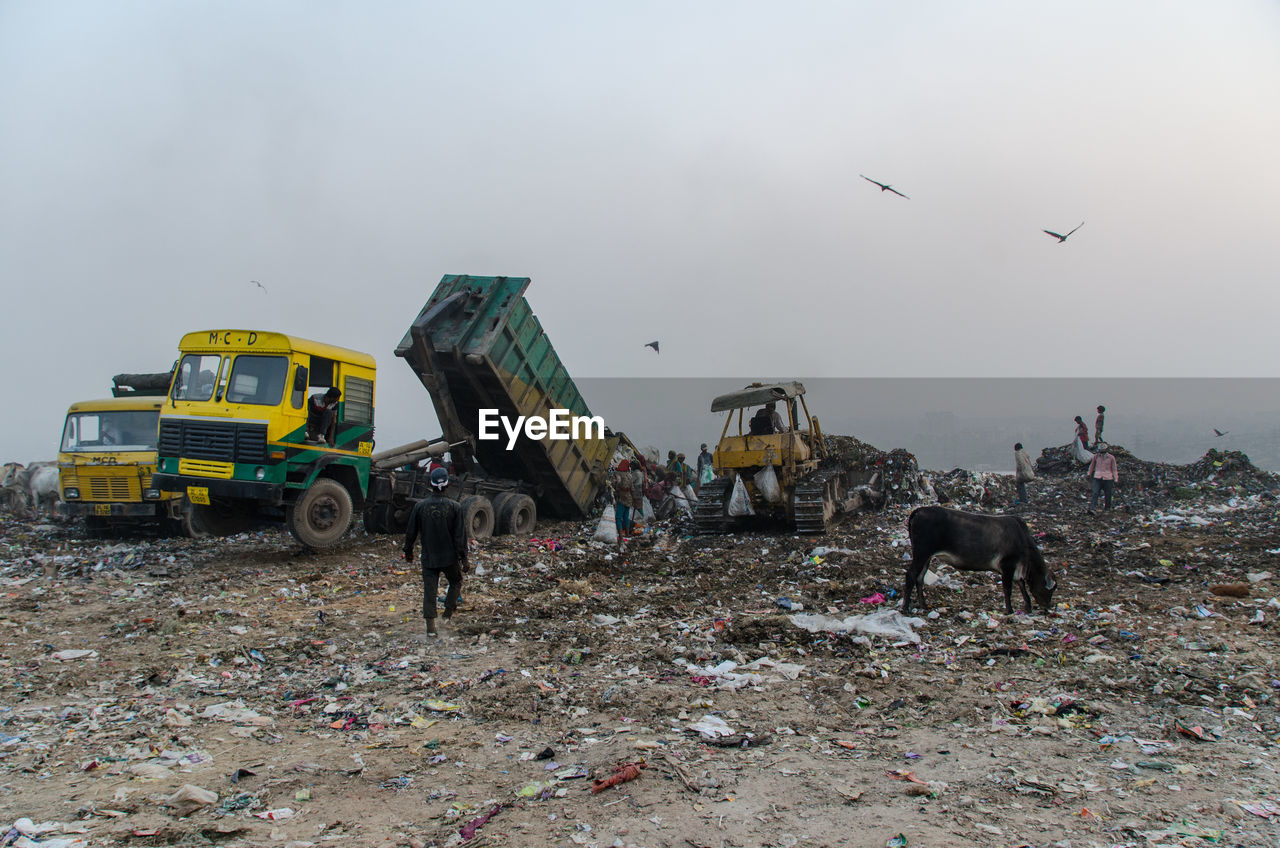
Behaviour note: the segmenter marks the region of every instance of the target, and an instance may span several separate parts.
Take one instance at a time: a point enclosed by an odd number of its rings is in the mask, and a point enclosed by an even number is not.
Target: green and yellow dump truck
[[[192,536],[203,535],[198,522],[194,522],[189,503],[182,492],[163,492],[155,486],[153,476],[157,461],[157,427],[171,373],[117,375],[113,379],[112,398],[73,403],[67,412],[58,457],[61,514],[82,519],[91,531],[102,532],[115,527],[143,524],[159,524],[162,528]]]
[[[246,330],[213,330],[185,335],[172,387],[160,415],[158,468],[154,486],[189,497],[199,522],[215,534],[233,532],[263,518],[283,519],[299,542],[317,548],[336,544],[359,509],[370,532],[402,531],[409,510],[427,491],[425,460],[448,453],[454,467],[448,494],[463,503],[473,536],[532,531],[539,511],[563,518],[580,518],[593,506],[619,439],[601,426],[569,438],[483,438],[485,414],[511,418],[553,415],[557,410],[581,420],[592,416],[524,297],[529,278],[446,275],[395,350],[415,372],[430,395],[444,433],[439,437],[374,453],[375,362],[366,354],[277,333]],[[306,437],[308,397],[332,387],[340,389],[334,444]]]

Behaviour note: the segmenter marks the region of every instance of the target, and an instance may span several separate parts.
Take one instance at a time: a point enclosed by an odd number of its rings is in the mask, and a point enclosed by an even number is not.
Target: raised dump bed
[[[429,392],[447,442],[463,444],[450,450],[456,470],[474,474],[476,462],[487,476],[521,481],[531,487],[541,510],[560,518],[573,519],[584,517],[597,496],[618,438],[606,430],[601,437],[594,428],[580,428],[577,438],[562,439],[518,437],[511,449],[500,425],[498,440],[479,440],[481,409],[493,409],[512,423],[520,416],[550,417],[552,409],[565,410],[571,416],[591,417],[591,413],[524,296],[530,278],[445,275],[394,352],[413,368]]]

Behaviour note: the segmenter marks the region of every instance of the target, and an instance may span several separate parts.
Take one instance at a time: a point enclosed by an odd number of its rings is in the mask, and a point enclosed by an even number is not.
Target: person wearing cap
[[[1100,443],[1097,447],[1097,452],[1088,466],[1087,475],[1091,481],[1092,487],[1092,493],[1089,503],[1088,512],[1092,513],[1097,504],[1099,493],[1103,494],[1104,500],[1104,511],[1110,511],[1113,490],[1118,481],[1118,467],[1115,457],[1109,453],[1108,446],[1104,443]]]
[[[427,636],[436,636],[437,596],[441,574],[447,579],[448,585],[443,616],[446,620],[452,617],[459,599],[463,573],[470,570],[466,555],[468,542],[465,517],[459,504],[443,495],[450,482],[448,471],[442,467],[430,471],[431,494],[415,504],[409,515],[404,547],[404,557],[407,562],[413,562],[415,542],[421,537],[421,567],[423,583],[423,600],[422,613],[427,625]]]
[[[335,445],[336,418],[337,408],[341,394],[337,387],[330,387],[326,392],[313,394],[309,399],[307,406],[307,418],[305,438],[309,441],[323,441],[328,443],[331,447]]]
[[[699,492],[702,485],[714,479],[713,458],[712,454],[708,450],[708,446],[705,442],[700,445],[700,452],[696,461],[696,468],[697,478],[695,484],[695,492]]]

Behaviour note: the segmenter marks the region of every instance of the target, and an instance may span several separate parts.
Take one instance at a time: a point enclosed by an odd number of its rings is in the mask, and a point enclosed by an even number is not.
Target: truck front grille
[[[267,462],[266,426],[261,424],[161,418],[158,439],[158,453],[163,457],[217,462],[261,464]]]
[[[112,501],[123,502],[140,500],[141,494],[137,477],[104,476],[81,474],[82,497],[84,493],[83,488],[87,482],[87,499],[94,501]]]

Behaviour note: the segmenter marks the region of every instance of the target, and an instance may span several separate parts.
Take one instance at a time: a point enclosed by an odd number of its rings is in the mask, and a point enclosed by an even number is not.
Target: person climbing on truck
[[[463,511],[457,502],[445,497],[444,493],[449,484],[449,473],[443,468],[435,468],[429,476],[432,493],[415,504],[409,516],[404,546],[405,562],[413,562],[415,542],[421,537],[421,568],[423,583],[423,602],[422,613],[425,620],[427,637],[436,635],[437,595],[441,574],[448,580],[443,617],[447,620],[452,617],[459,599],[463,573],[470,570],[467,558],[468,541]]]
[[[310,397],[308,403],[308,414],[306,428],[306,440],[311,441],[324,441],[331,446],[335,445],[336,414],[341,392],[337,387],[331,387],[324,394],[316,393]]]

